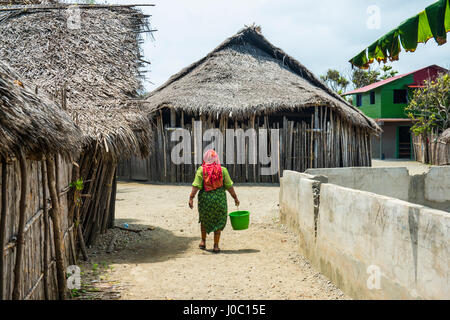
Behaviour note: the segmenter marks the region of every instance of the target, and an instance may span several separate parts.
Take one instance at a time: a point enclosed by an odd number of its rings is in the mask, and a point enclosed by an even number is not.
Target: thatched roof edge
[[[67,110],[74,119],[84,137],[85,148],[94,145],[118,156],[132,154],[144,157],[148,151],[151,132],[148,117],[141,113],[139,109],[127,101],[136,96],[142,88],[143,66],[149,63],[142,59],[140,44],[142,32],[151,32],[148,17],[133,5],[80,5],[82,29],[68,29],[66,18],[64,10],[72,4],[49,5],[54,9],[49,9],[47,4],[19,6],[0,12],[0,30],[3,34],[3,40],[0,44],[0,57],[9,64],[25,79],[39,87],[39,92],[47,92],[51,98],[58,103],[62,100],[62,88],[66,87],[66,96]]]
[[[80,129],[74,123],[68,113],[62,110],[47,97],[42,94],[36,94],[19,75],[2,62],[0,62],[0,155],[6,157],[16,154],[22,151],[27,154],[34,153],[50,153],[54,154],[58,153],[68,155],[80,150],[84,140],[80,135]]]
[[[330,89],[302,64],[298,61],[284,52],[283,50],[273,45],[262,35],[259,27],[255,26],[251,26],[242,29],[235,35],[227,39],[207,55],[201,59],[193,63],[168,79],[165,83],[150,93],[147,99],[151,101],[152,97],[162,91],[169,86],[182,78],[204,63],[218,52],[233,44],[250,43],[264,51],[276,59],[280,60],[286,66],[295,73],[306,80],[311,84],[327,93],[330,98],[328,102],[333,105],[339,106],[338,110],[348,108],[357,113],[360,119],[355,119],[354,116],[344,112],[339,112],[342,117],[355,125],[365,127],[375,132],[381,132],[381,130],[374,120],[364,115],[360,110],[349,103],[344,99]],[[292,109],[308,107],[304,104],[285,106]],[[255,109],[260,112],[269,109],[267,105],[265,106],[256,106]],[[275,112],[283,106],[270,106]],[[309,106],[323,106],[323,104],[313,104]],[[180,107],[173,105],[174,109],[179,109]],[[224,110],[223,113],[229,112],[232,110]],[[244,115],[247,112],[242,111]]]

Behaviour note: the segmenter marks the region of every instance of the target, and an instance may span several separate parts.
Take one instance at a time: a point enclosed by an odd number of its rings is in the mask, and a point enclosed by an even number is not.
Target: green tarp
[[[425,10],[405,21],[399,26],[382,37],[349,61],[352,65],[362,69],[367,69],[373,61],[384,62],[388,60],[393,61],[398,60],[402,47],[407,51],[413,52],[416,50],[418,43],[426,43],[429,39],[434,38],[439,45],[446,43],[447,39],[447,34],[450,30],[450,0],[439,0],[439,1],[427,7]]]

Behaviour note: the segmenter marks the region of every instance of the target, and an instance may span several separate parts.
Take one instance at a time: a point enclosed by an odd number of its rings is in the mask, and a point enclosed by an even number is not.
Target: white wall
[[[281,220],[299,235],[299,250],[320,271],[349,295],[358,299],[450,299],[450,255],[448,247],[450,235],[450,213],[433,209],[365,191],[351,189],[329,183],[320,183],[296,172],[284,171],[281,182],[280,205]],[[367,283],[369,276],[368,269],[380,271],[380,287],[371,289]],[[315,211],[312,187],[320,184],[320,205]]]
[[[403,200],[408,201],[409,197],[408,190],[410,176],[408,170],[403,167],[391,167],[387,168],[379,167],[375,168],[363,167],[353,167],[349,168],[339,168],[317,169],[309,169],[305,172],[311,175],[324,175],[329,178],[327,182],[354,189],[371,192],[396,198]]]

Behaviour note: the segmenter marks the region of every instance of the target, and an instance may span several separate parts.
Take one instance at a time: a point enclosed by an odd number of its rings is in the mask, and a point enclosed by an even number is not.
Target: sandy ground
[[[278,187],[254,187],[244,186],[235,188],[241,202],[240,209],[247,209],[251,211],[251,227],[246,231],[233,231],[229,222],[222,235],[220,246],[222,250],[220,254],[212,254],[213,234],[208,235],[206,252],[199,249],[200,233],[197,209],[189,209],[187,203],[190,190],[190,186],[167,186],[131,183],[119,183],[117,196],[116,225],[122,226],[126,223],[132,228],[143,229],[139,234],[115,229],[99,239],[99,244],[91,250],[91,263],[96,261],[98,265],[108,266],[105,277],[116,295],[122,299],[349,299],[344,294],[322,275],[316,272],[303,257],[298,254],[296,237],[285,230],[278,222]],[[115,252],[107,254],[105,250],[114,232],[121,232]],[[229,211],[234,209],[234,203],[228,194]],[[130,240],[122,240],[123,233],[129,233]]]
[[[115,228],[100,237],[95,246],[89,249],[90,262],[82,264],[84,293],[81,298],[90,299],[350,299],[325,277],[313,269],[305,259],[297,253],[297,238],[286,230],[278,221],[278,198],[279,188],[275,186],[237,186],[236,190],[241,202],[240,209],[251,211],[251,227],[246,231],[233,231],[229,222],[222,235],[220,246],[223,251],[219,254],[212,253],[213,237],[208,235],[206,252],[199,249],[200,233],[197,210],[188,209],[187,202],[191,187],[128,183],[120,182],[118,186],[116,210],[116,226],[124,227],[126,223],[129,229],[141,231],[136,233]],[[407,167],[412,175],[428,171],[429,166],[413,161],[373,160],[373,167]],[[111,254],[105,252],[114,237],[115,249]],[[234,210],[234,203],[228,194],[229,211]]]

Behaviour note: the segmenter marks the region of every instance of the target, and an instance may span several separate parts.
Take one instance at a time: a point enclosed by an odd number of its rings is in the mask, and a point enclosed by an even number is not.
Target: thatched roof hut
[[[23,79],[6,65],[0,61],[0,156],[4,158],[23,152],[26,154],[46,153],[55,154],[59,153],[70,154],[80,150],[81,143],[80,130],[74,123],[68,113],[63,111],[48,98],[41,95],[36,95]]]
[[[201,120],[202,128],[235,129],[280,129],[279,168],[278,173],[285,169],[304,170],[311,167],[357,166],[370,165],[370,145],[369,136],[381,132],[376,123],[327,87],[303,65],[280,49],[274,46],[263,36],[259,27],[250,25],[222,43],[208,55],[172,76],[169,80],[150,94],[143,105],[152,115],[156,115],[155,150],[160,150],[160,160],[156,153],[146,163],[132,162],[123,165],[120,171],[122,176],[133,179],[141,179],[160,182],[189,182],[192,178],[193,167],[182,168],[173,164],[165,154],[170,154],[172,144],[169,131],[176,127],[185,128],[198,137],[201,133],[195,133],[194,120]],[[224,159],[226,163],[233,164],[233,175],[236,181],[247,182],[276,182],[280,176],[260,177],[261,166],[252,164],[248,161],[239,168],[233,159]],[[200,144],[194,143],[198,147],[194,150],[196,165],[199,161]],[[149,164],[156,164],[156,170]]]
[[[83,193],[91,196],[83,198],[81,206],[73,206],[74,200],[70,200],[69,217],[80,223],[79,234],[82,234],[87,245],[93,242],[98,234],[114,224],[115,188],[115,176],[118,158],[133,155],[143,157],[149,153],[151,132],[149,118],[141,113],[138,106],[133,102],[141,90],[141,82],[144,72],[143,67],[147,62],[142,59],[140,47],[143,33],[151,32],[148,17],[132,5],[107,5],[101,4],[72,6],[68,4],[54,3],[37,5],[0,7],[0,30],[2,37],[0,44],[0,58],[10,64],[20,76],[29,81],[41,92],[46,92],[73,117],[74,121],[81,129],[80,134],[84,139],[83,149],[79,157],[74,159],[77,164],[73,166],[71,180],[85,181]]]
[[[80,19],[70,20],[71,15],[76,15],[68,4],[17,6],[4,8],[0,13],[0,31],[2,35],[0,46],[0,57],[11,65],[19,74],[62,103],[81,128],[89,143],[99,142],[99,146],[114,154],[139,154],[148,152],[149,124],[147,118],[139,114],[139,110],[128,101],[139,93],[144,70],[142,66],[146,63],[142,58],[139,45],[142,40],[141,33],[150,31],[147,17],[141,11],[129,6],[80,5]]]
[[[62,185],[67,186],[69,182],[68,168],[71,167],[71,159],[79,153],[84,142],[80,129],[73,121],[70,115],[43,94],[37,94],[24,79],[2,62],[0,62],[0,242],[0,300],[9,299],[38,299],[56,297],[60,286],[48,279],[59,275],[59,283],[66,282],[63,261],[64,257],[73,264],[75,261],[64,255],[63,242],[69,245],[68,238],[63,236],[63,232],[70,232],[68,224],[68,203],[59,199],[58,195],[62,188],[56,189]],[[52,228],[49,227],[48,201],[47,190],[50,191],[52,202]],[[57,268],[48,266],[52,258],[48,254],[50,250],[55,253]],[[54,240],[50,245],[50,236]],[[55,178],[57,172],[62,174]],[[36,243],[44,243],[36,247]],[[76,253],[72,251],[72,258]],[[65,157],[59,158],[62,153]]]
[[[187,113],[218,114],[227,114],[233,117],[246,118],[251,114],[271,114],[281,110],[296,110],[308,107],[325,105],[356,126],[363,127],[375,132],[380,130],[376,123],[327,87],[311,72],[303,65],[280,49],[274,46],[262,35],[259,27],[252,26],[243,29],[233,36],[227,39],[205,57],[187,67],[171,77],[168,81],[151,93],[148,98],[148,106],[155,109],[166,106],[172,107],[176,110],[183,110]]]

